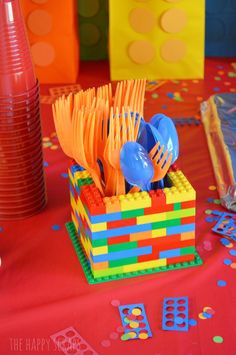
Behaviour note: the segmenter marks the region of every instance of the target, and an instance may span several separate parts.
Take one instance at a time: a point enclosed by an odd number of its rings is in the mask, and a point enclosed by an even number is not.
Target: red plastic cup
[[[45,179],[44,172],[41,171],[39,174],[34,177],[30,177],[27,173],[25,179],[18,179],[20,180],[14,179],[16,180],[12,182],[6,181],[5,183],[1,183],[0,186],[0,194],[4,194],[2,195],[5,196],[5,193],[8,192],[13,194],[13,192],[17,194],[18,192],[22,193],[26,192],[30,189],[33,189],[33,187],[39,187]]]
[[[36,80],[36,84],[30,89],[29,90],[23,91],[19,94],[14,95],[14,94],[5,95],[1,96],[0,94],[0,102],[1,104],[8,103],[16,103],[24,101],[30,99],[33,95],[34,97],[35,93],[40,91],[39,84],[38,80]]]
[[[0,195],[0,203],[2,208],[5,208],[10,205],[8,204],[20,205],[33,202],[43,195],[45,188],[45,184],[41,184],[41,186],[35,188],[28,192],[24,194],[19,194],[15,193],[15,195],[11,196],[12,195],[8,196]]]
[[[19,0],[12,0],[6,1],[0,1],[0,32],[2,35],[0,38],[0,50],[1,54],[0,59],[0,96],[15,95],[19,94],[33,88],[36,83],[36,79],[32,62],[29,45],[27,37],[23,18],[20,6]],[[17,46],[19,50],[19,54],[16,59],[13,52],[17,50]]]
[[[19,115],[21,113],[27,113],[32,109],[40,106],[40,100],[39,93],[35,93],[31,98],[22,100],[21,102],[12,102],[1,104],[0,102],[0,113],[4,118],[4,115],[8,116],[7,113],[12,115],[13,114]]]

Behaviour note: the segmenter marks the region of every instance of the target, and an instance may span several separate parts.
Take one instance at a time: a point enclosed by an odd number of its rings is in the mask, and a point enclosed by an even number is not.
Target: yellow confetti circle
[[[139,323],[137,322],[130,322],[130,327],[133,328],[138,328],[139,327]]]
[[[212,308],[207,306],[203,308],[203,311],[206,312],[209,310],[212,310]]]
[[[206,317],[201,313],[199,313],[198,317],[201,319],[206,319]]]
[[[212,185],[207,188],[212,191],[216,190],[216,186]]]
[[[135,338],[137,335],[135,332],[129,332],[127,333],[131,339]]]
[[[53,145],[52,144],[51,149],[54,150],[58,149],[58,145]]]
[[[233,263],[229,266],[234,269],[235,267],[236,269],[236,263]]]
[[[136,316],[142,315],[140,314],[142,313],[141,310],[139,308],[135,308],[132,310],[132,314]]]
[[[139,337],[138,335],[139,339],[147,339],[148,338],[148,334],[146,333],[139,333]]]

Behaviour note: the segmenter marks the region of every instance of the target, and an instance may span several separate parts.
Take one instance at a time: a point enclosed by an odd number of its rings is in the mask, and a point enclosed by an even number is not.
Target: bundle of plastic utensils
[[[135,170],[138,175],[142,175],[147,164],[151,165],[147,175],[150,176],[150,183],[154,179],[163,179],[172,161],[172,155],[166,147],[155,141],[150,152],[144,150],[148,147],[143,147],[144,152],[137,157],[128,149],[122,151],[122,148],[127,147],[132,142],[137,145],[141,134],[146,126],[143,116],[144,99],[146,80],[129,80],[117,83],[114,96],[113,97],[111,84],[100,87],[95,90],[95,88],[90,89],[58,98],[53,105],[53,115],[58,138],[61,146],[65,154],[74,160],[91,174],[92,179],[102,194],[108,196],[125,194],[132,186],[143,189],[149,189],[148,181],[144,184],[135,183]],[[131,176],[129,173],[129,167],[133,170],[131,181],[127,175]],[[139,159],[136,166],[134,166],[135,159]],[[142,157],[145,161],[141,161]],[[153,172],[151,177],[152,168]]]
[[[40,116],[39,85],[35,76],[23,19],[20,7],[19,0],[12,0],[4,1],[0,0],[0,7],[0,117],[0,219],[19,219],[28,217],[40,211],[46,205],[46,197],[43,164],[42,140]]]

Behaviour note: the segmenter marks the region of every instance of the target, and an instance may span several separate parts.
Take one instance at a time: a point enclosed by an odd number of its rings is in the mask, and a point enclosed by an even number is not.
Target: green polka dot
[[[99,1],[100,0],[87,0],[85,1],[79,1],[78,4],[78,11],[80,15],[87,18],[95,16],[99,11],[100,6]]]
[[[214,336],[213,339],[214,342],[219,344],[222,343],[223,343],[223,337],[219,336]]]
[[[81,40],[81,44],[88,47],[92,46],[99,42],[101,35],[99,30],[97,26],[91,23],[83,23],[80,28]]]

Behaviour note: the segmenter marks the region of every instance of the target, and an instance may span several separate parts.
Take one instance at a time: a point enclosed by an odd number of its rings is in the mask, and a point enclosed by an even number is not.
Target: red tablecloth
[[[229,254],[229,250],[220,243],[220,237],[210,232],[214,223],[207,223],[205,210],[223,209],[216,204],[207,202],[207,197],[217,198],[217,192],[207,189],[211,185],[216,185],[202,125],[190,125],[178,126],[180,141],[180,152],[179,165],[197,191],[197,215],[196,238],[197,248],[204,262],[203,266],[140,277],[96,285],[88,285],[64,225],[70,218],[69,192],[67,176],[67,159],[62,152],[55,137],[50,105],[42,105],[43,136],[46,143],[44,149],[48,199],[48,204],[43,212],[27,220],[14,222],[0,222],[0,254],[2,259],[0,298],[1,315],[0,330],[0,353],[4,355],[11,354],[60,354],[48,336],[70,326],[75,327],[80,334],[99,354],[200,355],[236,354],[236,332],[235,318],[236,310],[235,289],[236,269],[224,264],[224,259],[230,259],[235,263],[236,257]],[[235,67],[232,60],[207,60],[206,65],[206,80],[168,82],[160,88],[146,93],[145,116],[148,120],[154,113],[161,112],[166,113],[173,117],[199,117],[199,103],[216,92],[235,91]],[[153,337],[144,341],[138,340],[122,341],[114,335],[121,324],[118,308],[111,305],[113,299],[119,300],[121,304],[144,303]],[[161,326],[163,297],[189,296],[189,318],[196,321],[196,326],[190,326],[189,332],[162,331]],[[109,81],[108,63],[94,63],[82,63],[79,81],[83,88],[100,85]],[[200,319],[199,315],[207,305],[215,311],[211,319]],[[48,94],[48,87],[42,87],[42,94]]]

